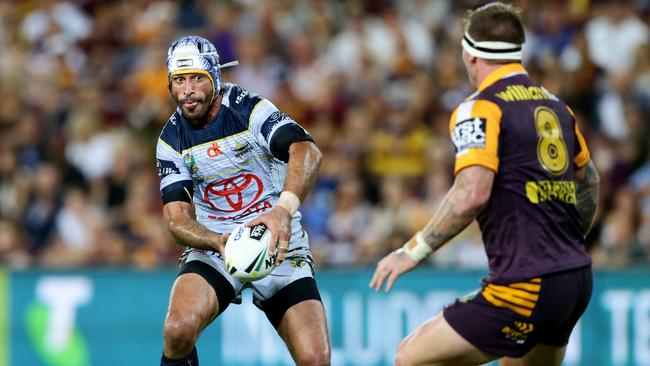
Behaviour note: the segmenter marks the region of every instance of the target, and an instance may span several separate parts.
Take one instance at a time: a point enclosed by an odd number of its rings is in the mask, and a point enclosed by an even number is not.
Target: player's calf
[[[162,366],[185,366],[190,365],[195,366],[199,366],[198,356],[195,346],[189,355],[182,357],[178,359],[169,358],[163,354],[160,364]]]

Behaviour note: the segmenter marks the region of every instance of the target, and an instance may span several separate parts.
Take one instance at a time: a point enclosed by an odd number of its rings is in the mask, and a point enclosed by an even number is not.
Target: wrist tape
[[[276,203],[276,205],[281,207],[285,209],[293,216],[298,209],[301,203],[300,200],[296,194],[290,191],[283,191],[280,196],[280,197]]]
[[[422,231],[418,231],[413,238],[406,243],[403,247],[404,251],[409,257],[415,261],[421,261],[429,255],[433,250],[425,241],[423,236]],[[412,243],[415,242],[415,244]]]

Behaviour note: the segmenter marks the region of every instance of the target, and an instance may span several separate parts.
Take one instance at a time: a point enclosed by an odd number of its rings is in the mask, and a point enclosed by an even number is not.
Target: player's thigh
[[[311,266],[305,265],[294,267],[285,261],[272,275],[254,284],[254,300],[257,306],[264,312],[271,323],[285,342],[295,362],[300,365],[307,364],[329,364],[330,356],[330,346],[325,312],[316,283],[313,277]]]
[[[439,315],[429,320],[423,324],[406,337],[399,345],[396,360],[396,365],[400,366],[409,365],[474,365],[488,362],[497,358],[496,356],[483,352],[471,344],[459,335],[447,322],[442,314]]]
[[[561,347],[539,344],[521,358],[511,358],[507,357],[500,360],[500,366],[557,366],[561,365],[563,359],[566,351],[566,347]]]
[[[329,364],[330,358],[330,345],[327,327],[327,323],[323,305],[320,301],[312,299],[303,301],[290,307],[286,312],[277,329],[278,332],[285,342],[295,360],[299,364]]]
[[[227,279],[216,269],[207,263],[197,260],[192,260],[184,264],[172,288],[165,327],[171,326],[189,328],[200,332],[221,313],[227,307],[234,297],[235,291]]]
[[[170,322],[179,323],[183,323],[174,325],[188,327],[198,330],[201,330],[215,318],[218,312],[218,304],[216,294],[214,290],[204,278],[195,273],[187,273],[179,276],[174,283],[171,293],[168,311],[166,318],[166,327],[168,327]]]

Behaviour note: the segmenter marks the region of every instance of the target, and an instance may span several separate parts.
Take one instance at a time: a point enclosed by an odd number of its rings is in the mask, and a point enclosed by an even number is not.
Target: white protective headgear
[[[234,66],[238,64],[238,60],[219,65],[219,56],[215,47],[211,42],[204,38],[199,36],[184,36],[174,41],[169,48],[167,57],[168,83],[171,83],[172,78],[176,75],[192,73],[199,73],[208,76],[213,85],[213,93],[210,104],[214,101],[220,92],[223,81],[221,76],[220,69],[224,67]]]

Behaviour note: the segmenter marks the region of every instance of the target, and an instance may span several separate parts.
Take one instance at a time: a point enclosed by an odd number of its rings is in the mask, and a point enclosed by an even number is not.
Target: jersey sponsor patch
[[[203,197],[204,201],[214,210],[224,213],[232,213],[241,211],[256,203],[261,196],[264,190],[264,185],[261,179],[257,175],[249,174],[242,174],[212,183],[206,186]]]
[[[479,148],[484,149],[486,145],[486,119],[477,117],[477,118],[466,119],[457,123],[453,129],[452,136],[453,142],[456,148],[457,155],[465,153],[468,149]]]
[[[158,175],[163,178],[169,175],[174,174],[180,174],[180,170],[176,165],[174,162],[167,160],[160,159],[156,159],[156,162],[158,171]]]
[[[230,150],[235,153],[235,157],[240,158],[254,150],[254,147],[248,142],[241,143],[237,140],[236,143],[235,147]]]

